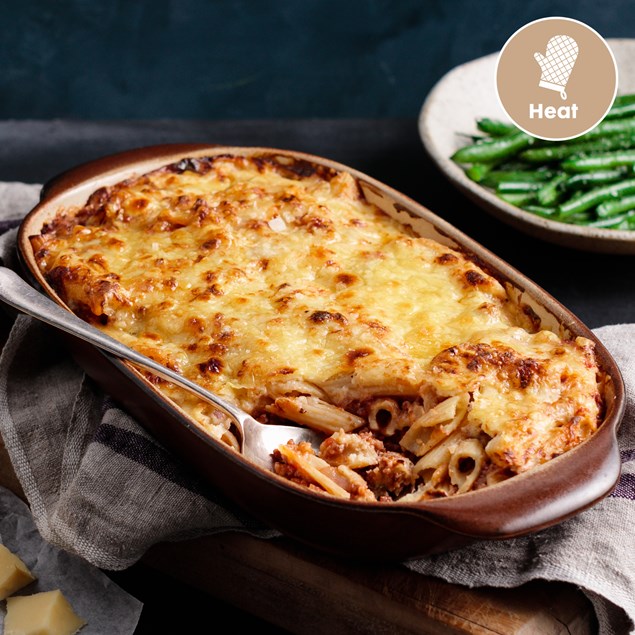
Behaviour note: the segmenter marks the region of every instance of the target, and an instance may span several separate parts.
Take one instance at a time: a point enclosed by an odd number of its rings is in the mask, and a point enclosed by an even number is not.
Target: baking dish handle
[[[565,454],[536,468],[531,472],[475,492],[434,502],[435,504],[426,508],[426,516],[432,521],[459,533],[476,538],[492,539],[513,537],[537,531],[563,521],[592,506],[611,493],[618,481],[621,471],[621,461],[615,432],[623,414],[623,401],[615,402],[615,409],[593,437]],[[570,467],[562,465],[564,461],[571,461]],[[571,464],[578,467],[575,471],[571,471]],[[523,487],[517,479],[525,479]]]
[[[162,155],[167,157],[172,156],[176,153],[181,153],[185,154],[207,148],[215,147],[215,144],[164,144],[137,148],[111,155],[105,156],[69,169],[61,173],[44,183],[40,195],[40,202],[43,202],[57,195],[62,193],[97,174],[103,175],[122,168],[130,164],[137,163],[146,159],[153,161]]]

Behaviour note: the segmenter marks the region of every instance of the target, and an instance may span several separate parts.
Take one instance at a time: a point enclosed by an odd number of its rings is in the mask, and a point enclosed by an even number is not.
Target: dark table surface
[[[635,257],[589,253],[568,249],[529,237],[490,216],[452,187],[427,156],[420,140],[415,119],[302,120],[132,121],[0,121],[0,181],[19,181],[41,183],[83,162],[121,151],[149,145],[169,143],[201,143],[272,147],[302,151],[330,158],[355,168],[399,190],[447,220],[515,267],[550,293],[592,328],[607,324],[630,322],[635,319]],[[196,591],[173,585],[157,573],[147,571],[142,564],[111,576],[146,605],[137,633],[171,632],[170,619],[179,603],[188,610],[177,614],[194,623],[227,614],[233,626],[256,627],[262,632],[268,630],[259,621],[214,601]],[[172,625],[180,624],[181,632],[187,632],[187,624],[175,621]]]

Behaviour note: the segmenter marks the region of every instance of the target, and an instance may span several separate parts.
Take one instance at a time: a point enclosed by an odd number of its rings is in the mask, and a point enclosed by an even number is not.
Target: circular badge
[[[594,127],[602,120],[613,103],[617,89],[617,66],[612,52],[606,42],[594,29],[579,21],[562,17],[548,17],[531,22],[514,33],[505,44],[499,56],[496,71],[496,86],[499,99],[504,110],[517,126],[532,136],[547,140],[565,140],[580,136]]]

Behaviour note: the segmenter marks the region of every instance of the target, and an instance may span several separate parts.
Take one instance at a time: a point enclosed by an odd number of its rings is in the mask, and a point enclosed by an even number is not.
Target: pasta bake
[[[121,341],[232,402],[268,424],[295,422],[321,431],[325,438],[318,451],[307,444],[284,444],[273,455],[273,470],[281,477],[329,496],[360,501],[411,502],[468,493],[523,473],[570,450],[594,433],[604,413],[593,342],[581,337],[568,339],[542,327],[534,314],[508,294],[506,287],[466,254],[416,234],[366,199],[358,182],[350,173],[266,152],[253,156],[226,155],[186,159],[95,191],[81,208],[61,210],[31,241],[39,269],[71,310]],[[214,439],[240,450],[230,419],[205,402],[156,376],[146,375],[176,406]]]

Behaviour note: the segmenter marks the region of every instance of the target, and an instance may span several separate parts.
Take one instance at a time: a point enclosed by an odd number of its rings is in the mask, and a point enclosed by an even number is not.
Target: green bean
[[[635,178],[618,183],[595,188],[588,191],[583,195],[574,200],[567,201],[559,205],[559,218],[563,219],[576,213],[585,211],[599,204],[609,200],[614,200],[626,195],[635,194]]]
[[[563,195],[562,187],[564,183],[568,178],[566,174],[559,174],[537,191],[536,195],[539,203],[544,206],[551,206],[557,204]]]
[[[521,207],[528,205],[535,201],[535,192],[515,192],[513,193],[502,193],[498,194],[499,198],[500,198],[504,201],[516,206]]]
[[[524,151],[519,154],[519,158],[527,162],[534,164],[540,164],[559,161],[572,157],[583,155],[584,156],[598,152],[635,148],[635,134],[633,135],[616,135],[583,142],[568,144],[548,146],[539,148],[532,148]]]
[[[613,103],[612,107],[617,107],[631,104],[635,103],[635,93],[628,93],[630,94],[617,95]]]
[[[528,173],[536,171],[543,169],[540,165],[537,169],[535,166],[528,165],[526,162],[521,161],[515,157],[512,157],[510,160],[504,159],[497,163],[497,170],[499,171],[508,172],[512,171]]]
[[[601,170],[590,172],[579,173],[569,177],[564,183],[564,188],[568,191],[577,191],[595,186],[613,183],[618,181],[624,177],[629,171],[625,166],[620,168],[611,170]]]
[[[504,158],[500,158],[485,162],[475,163],[465,168],[465,172],[469,178],[476,182],[481,182],[491,173],[504,163],[507,165],[512,165],[511,163],[505,162]],[[526,164],[519,164],[515,166],[512,166],[514,170],[520,170],[526,168]],[[507,170],[510,168],[504,168]]]
[[[604,119],[612,119],[635,115],[635,94],[620,95],[616,97],[611,107],[607,113]]]
[[[534,181],[524,181],[522,180],[514,181],[508,180],[510,181],[502,181],[496,188],[497,193],[531,192],[539,190],[543,187],[543,183]]]
[[[518,131],[518,128],[512,124],[506,123],[501,121],[488,118],[482,118],[477,121],[476,125],[479,130],[494,137],[501,137]]]
[[[621,118],[627,117],[635,115],[635,103],[626,104],[614,106],[609,110],[605,117],[606,120]]]
[[[599,228],[622,228],[627,229],[630,227],[631,221],[635,220],[635,210],[630,210],[629,212],[615,217],[604,218],[587,223],[587,226]],[[625,222],[626,221],[626,227],[617,227]]]
[[[561,167],[568,172],[582,172],[601,169],[607,169],[616,168],[622,166],[635,166],[635,150],[624,150],[622,151],[602,153],[597,155],[570,159],[563,162]]]
[[[478,163],[511,157],[534,143],[534,138],[523,132],[518,132],[503,137],[495,138],[479,143],[469,145],[460,149],[451,157],[455,162],[463,164]]]
[[[520,182],[540,182],[548,180],[554,176],[554,172],[550,170],[533,170],[529,171],[515,170],[494,170],[485,176],[481,181],[484,186],[495,188],[501,183],[513,181]]]
[[[630,210],[635,209],[635,196],[627,196],[616,201],[609,201],[599,204],[596,209],[596,213],[599,218],[608,218]]]
[[[543,173],[547,170],[528,169],[528,164],[519,161],[507,160],[501,158],[486,162],[474,163],[465,167],[465,174],[472,180],[480,183],[487,187],[495,187],[502,178],[509,173],[513,173],[520,178],[524,178],[520,175],[528,175],[526,178],[531,179],[538,172]],[[537,175],[536,180],[542,178]],[[486,182],[491,181],[491,183]]]
[[[623,133],[631,133],[635,132],[635,117],[620,119],[604,120],[591,130],[577,138],[580,140],[594,139],[599,137]]]
[[[483,181],[483,180],[492,169],[493,166],[490,164],[482,163],[478,163],[470,166],[465,170],[466,175],[473,181],[479,183]]]
[[[564,219],[557,218],[557,219],[570,224],[585,225],[590,221],[595,218],[593,211],[586,211],[571,215]]]

